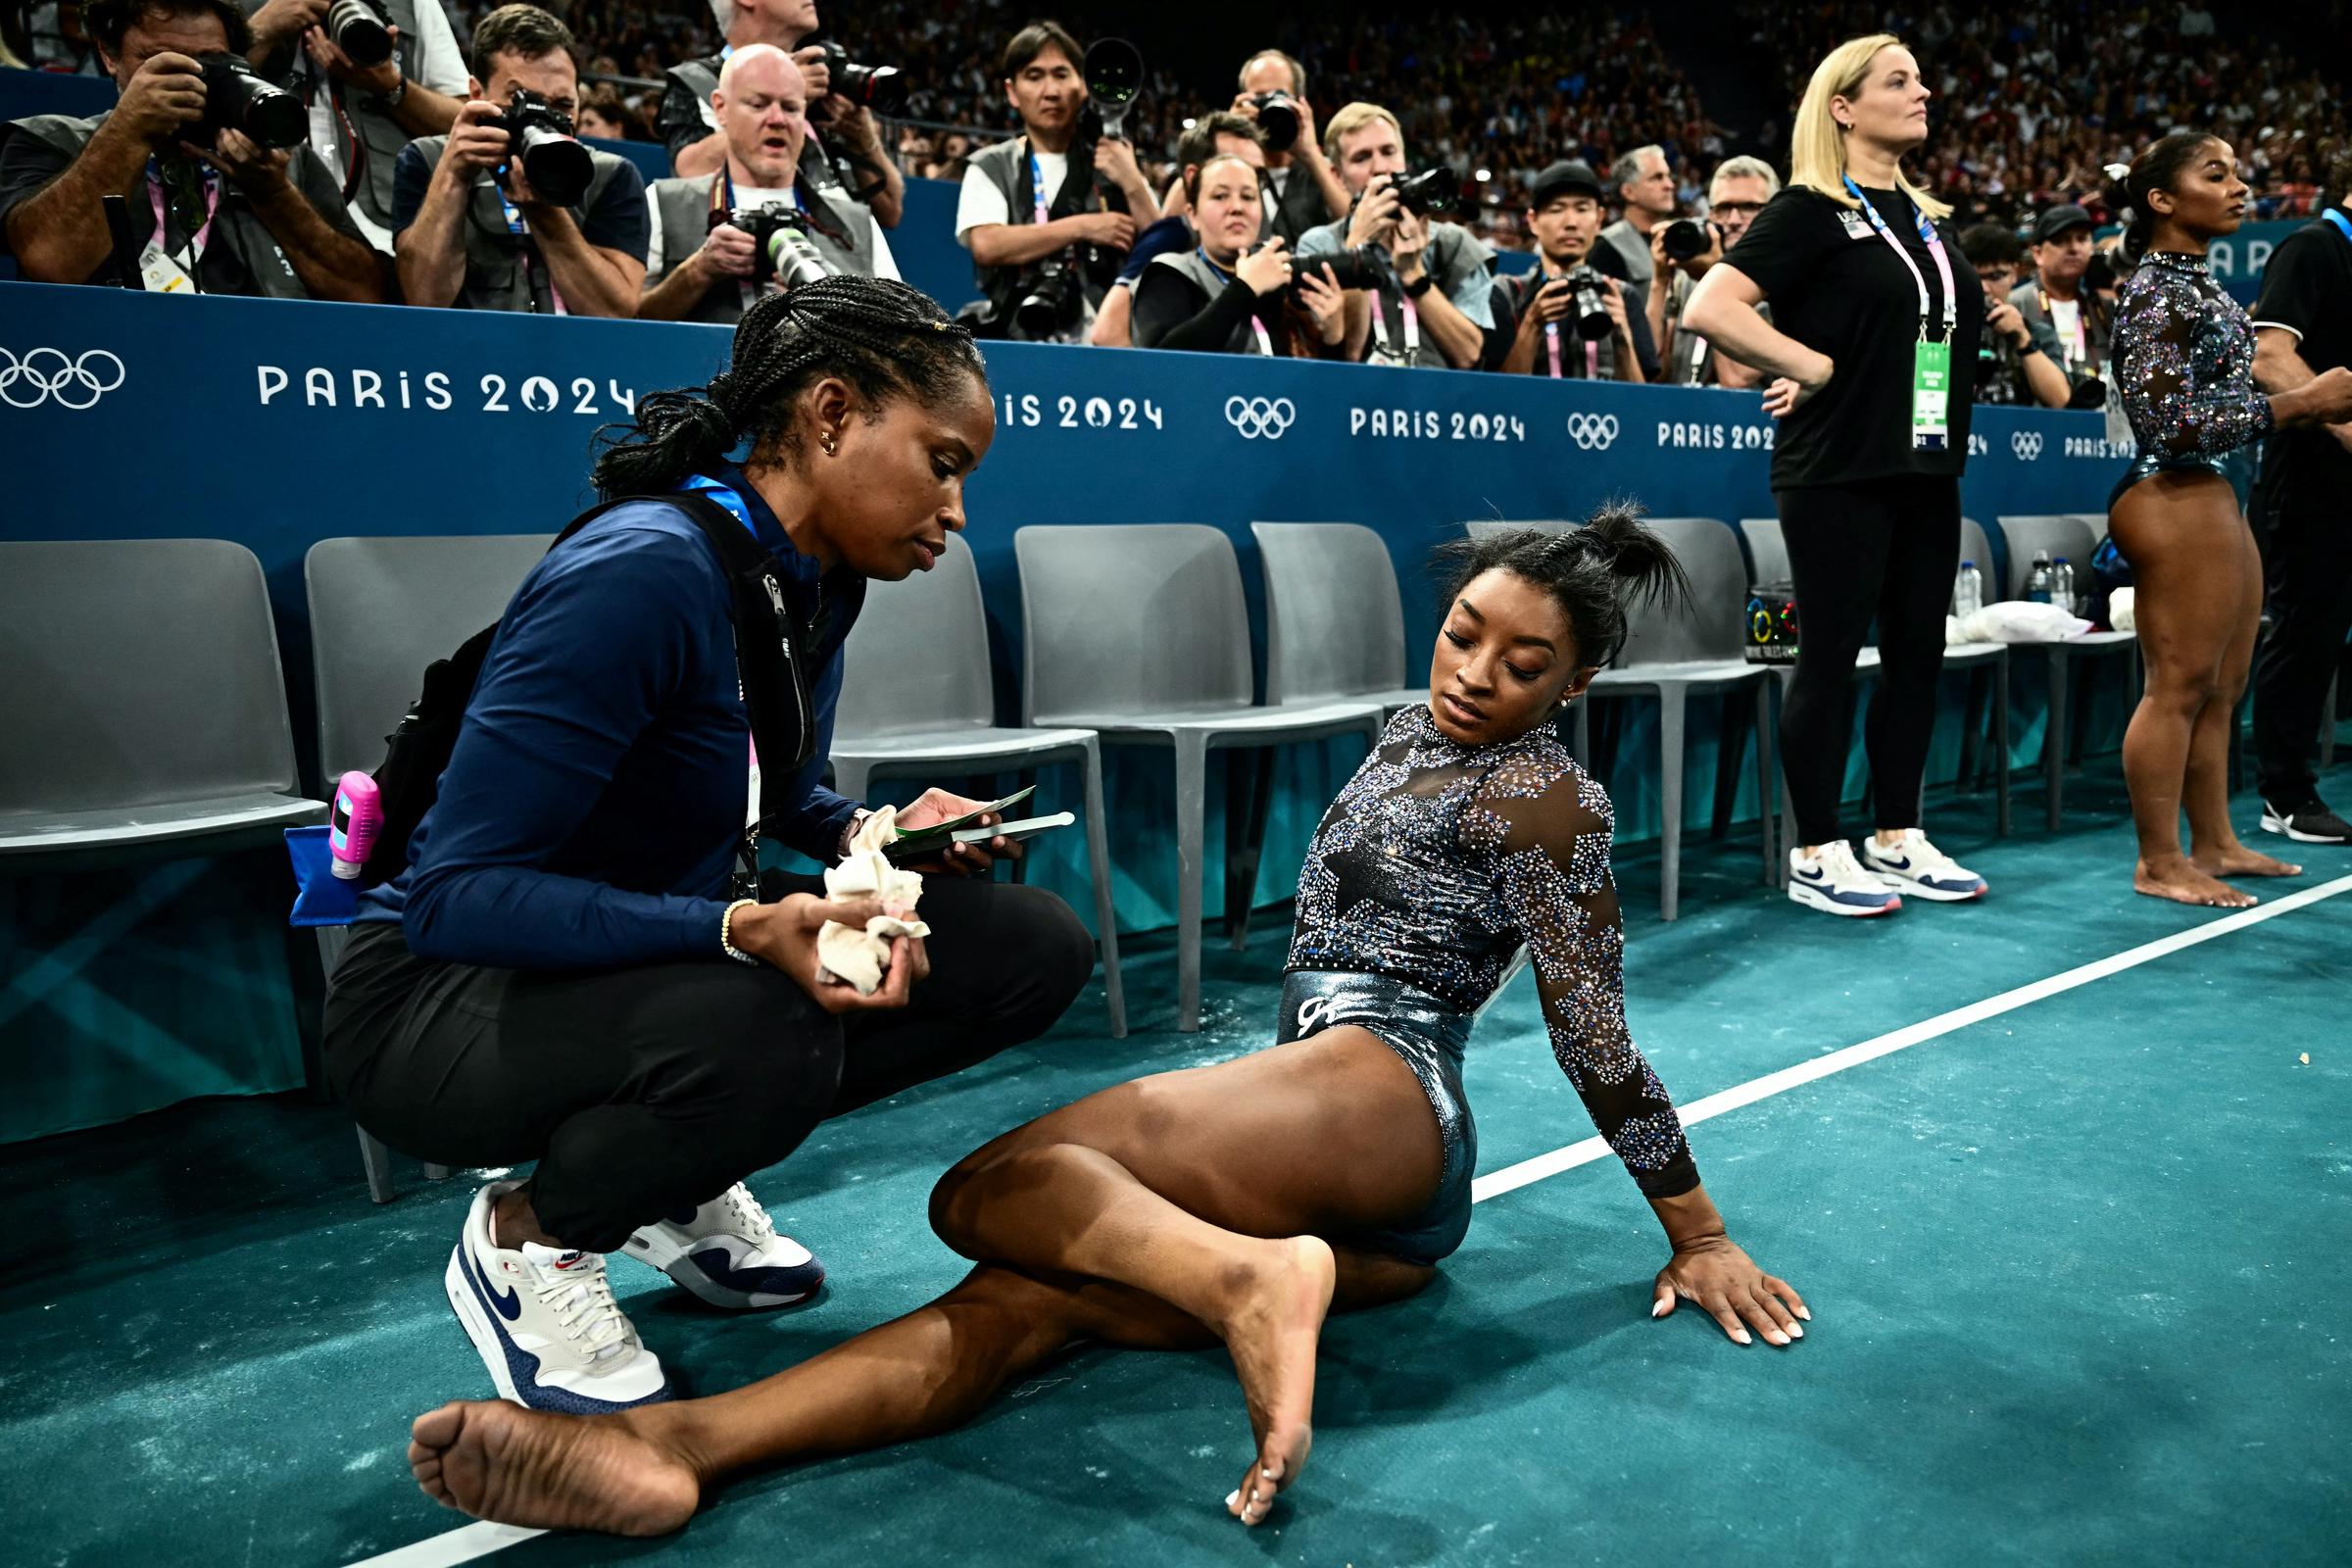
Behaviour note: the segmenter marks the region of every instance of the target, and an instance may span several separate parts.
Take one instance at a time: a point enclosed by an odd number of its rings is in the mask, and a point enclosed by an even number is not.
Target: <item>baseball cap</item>
[[[2075,227],[2096,227],[2088,212],[2078,204],[2060,204],[2044,210],[2035,220],[2034,231],[2034,243],[2044,243]]]
[[[1585,194],[1600,200],[1605,194],[1601,182],[1591,167],[1582,161],[1568,160],[1555,163],[1544,170],[1535,182],[1530,197],[1531,208],[1539,211],[1551,199],[1568,194]]]

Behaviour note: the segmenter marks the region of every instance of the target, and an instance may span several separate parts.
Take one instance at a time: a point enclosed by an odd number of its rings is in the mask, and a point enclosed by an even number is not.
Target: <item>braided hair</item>
[[[758,299],[744,315],[733,337],[729,368],[702,388],[649,393],[638,400],[634,424],[602,430],[591,480],[606,497],[667,492],[692,474],[722,464],[742,442],[797,453],[796,401],[802,390],[829,375],[852,386],[872,419],[883,404],[903,396],[933,408],[987,373],[968,328],[951,320],[935,301],[900,281],[836,274]]]
[[[2105,194],[2110,209],[2119,212],[2128,209],[2131,215],[2121,246],[2126,261],[2136,263],[2152,244],[2157,215],[2148,204],[2148,194],[2157,190],[2172,191],[2183,171],[2195,162],[2195,154],[2213,138],[2210,132],[2193,129],[2179,129],[2168,133],[2137,155],[2129,165],[2109,164],[2103,169],[2111,182]]]
[[[1440,547],[1436,562],[1447,580],[1444,603],[1450,606],[1476,577],[1494,569],[1506,570],[1549,594],[1566,615],[1581,663],[1599,667],[1613,662],[1627,636],[1629,605],[1642,600],[1669,608],[1685,603],[1690,590],[1686,572],[1666,542],[1640,522],[1640,508],[1629,502],[1610,502],[1593,512],[1583,525],[1556,533],[1534,529],[1513,530],[1487,538],[1462,538]]]

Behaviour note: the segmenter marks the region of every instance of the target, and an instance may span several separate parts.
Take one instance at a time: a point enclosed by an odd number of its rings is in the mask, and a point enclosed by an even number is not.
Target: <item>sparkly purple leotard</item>
[[[2112,355],[2117,384],[2139,453],[2111,495],[2110,507],[2136,482],[2164,468],[2221,470],[2221,459],[2238,447],[2271,433],[2274,422],[2269,400],[2253,385],[2254,332],[2248,316],[2212,277],[2202,257],[2152,251],[2120,289]]]
[[[1632,1042],[1623,1011],[1622,930],[1609,858],[1614,813],[1607,798],[1547,729],[1494,747],[1465,748],[1442,734],[1425,706],[1401,712],[1321,821],[1301,872],[1282,1010],[1281,1039],[1292,1040],[1343,1023],[1359,1024],[1389,1043],[1416,1073],[1438,1118],[1446,1157],[1437,1199],[1417,1222],[1374,1240],[1402,1256],[1432,1263],[1457,1247],[1468,1225],[1476,1138],[1459,1073],[1472,1016],[1505,981],[1518,949],[1529,948],[1553,1053],[1600,1132],[1649,1198],[1678,1197],[1699,1181],[1669,1095]]]

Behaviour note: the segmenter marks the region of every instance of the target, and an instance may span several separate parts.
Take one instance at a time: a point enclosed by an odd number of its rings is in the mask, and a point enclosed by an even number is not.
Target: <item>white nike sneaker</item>
[[[688,1214],[668,1218],[638,1230],[624,1245],[623,1251],[666,1272],[674,1281],[710,1305],[741,1310],[775,1307],[802,1300],[814,1293],[825,1277],[824,1267],[802,1245],[777,1233],[768,1214],[740,1182]]]
[[[1936,848],[1919,828],[1909,828],[1898,846],[1882,846],[1873,835],[1860,840],[1862,865],[1881,880],[1925,899],[1939,902],[1963,902],[1981,898],[1988,891],[1985,879],[1954,862],[1947,855]]]
[[[444,1276],[449,1299],[502,1397],[529,1408],[574,1414],[600,1414],[672,1398],[671,1385],[656,1355],[645,1348],[611,1293],[603,1255],[525,1243],[517,1250],[500,1249],[492,1241],[490,1218],[492,1201],[521,1183],[504,1182],[487,1185],[476,1195]]]
[[[1863,869],[1856,861],[1846,841],[1834,841],[1808,855],[1801,847],[1791,848],[1789,856],[1791,874],[1787,893],[1793,902],[1834,914],[1855,918],[1888,914],[1901,908],[1901,899],[1894,889]]]

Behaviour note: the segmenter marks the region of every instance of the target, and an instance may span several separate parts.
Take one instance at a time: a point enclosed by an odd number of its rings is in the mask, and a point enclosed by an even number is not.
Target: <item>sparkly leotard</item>
[[[2248,316],[2212,277],[2202,257],[2152,251],[2120,289],[2112,355],[2117,384],[2139,453],[2111,495],[2110,506],[2138,481],[2164,468],[2221,471],[2221,460],[2233,449],[2269,434],[2275,424],[2269,401],[2253,384],[2254,331]]]
[[[1301,873],[1282,1011],[1282,1039],[1356,1022],[1388,1042],[1416,1073],[1438,1118],[1446,1159],[1437,1198],[1417,1222],[1374,1240],[1412,1260],[1433,1262],[1457,1247],[1468,1225],[1476,1136],[1459,1077],[1471,1017],[1502,984],[1522,944],[1530,950],[1553,1053],[1598,1129],[1647,1197],[1677,1197],[1699,1184],[1678,1116],[1664,1088],[1632,1042],[1623,1013],[1622,930],[1609,858],[1614,812],[1605,795],[1547,730],[1493,747],[1465,748],[1442,734],[1426,707],[1400,712],[1320,823]]]

